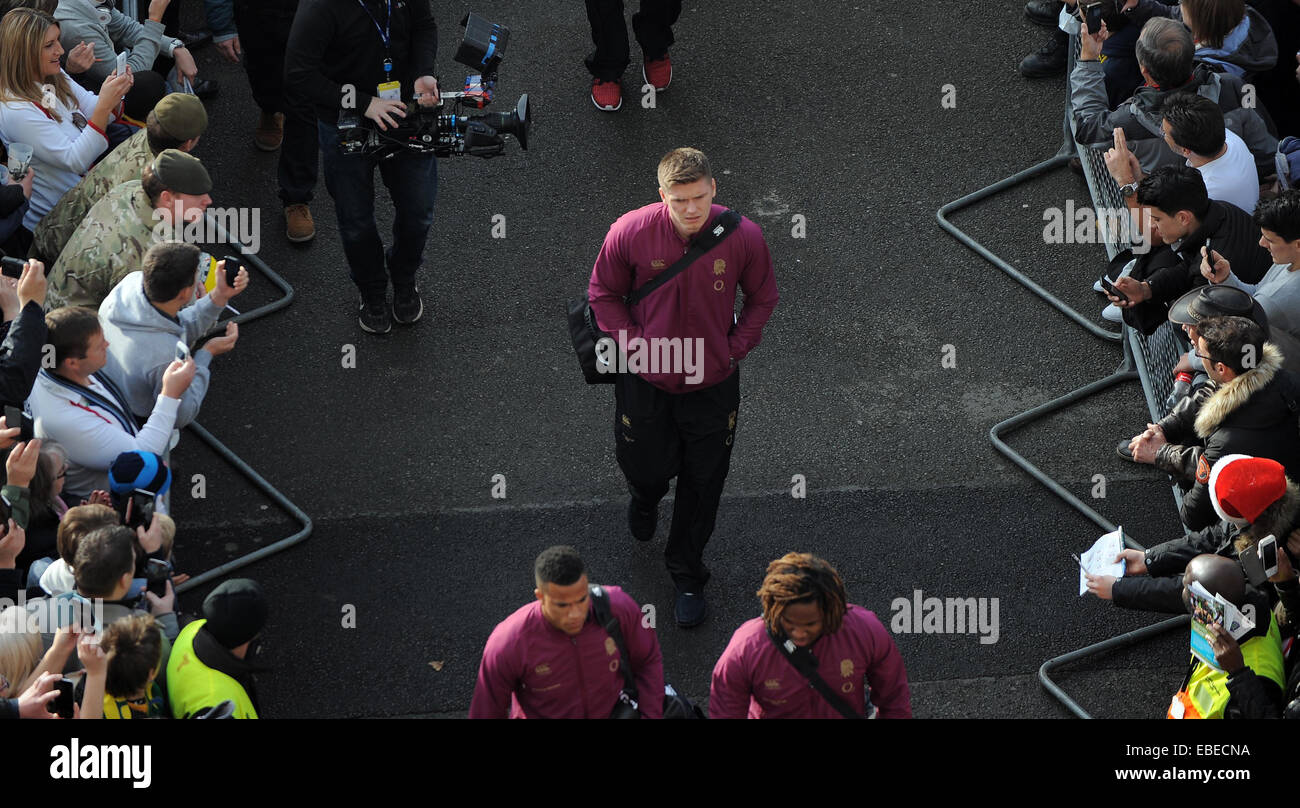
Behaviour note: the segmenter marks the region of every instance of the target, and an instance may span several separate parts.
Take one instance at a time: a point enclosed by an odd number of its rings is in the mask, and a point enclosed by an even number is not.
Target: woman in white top
[[[37,169],[29,209],[22,224],[30,231],[66,192],[75,186],[109,145],[105,132],[132,81],[129,69],[124,76],[109,75],[97,96],[71,81],[61,68],[59,60],[64,51],[59,42],[60,27],[52,17],[32,9],[15,8],[0,21],[0,139],[7,144],[18,142],[33,146],[32,165]]]

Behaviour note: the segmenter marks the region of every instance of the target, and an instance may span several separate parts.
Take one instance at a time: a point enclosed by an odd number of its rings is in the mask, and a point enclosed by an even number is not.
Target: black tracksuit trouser
[[[703,560],[704,549],[714,529],[718,506],[729,468],[739,405],[739,369],[714,386],[679,394],[666,393],[631,373],[622,374],[614,385],[616,401],[615,435],[617,460],[627,480],[630,492],[639,509],[652,509],[667,492],[671,478],[678,478],[673,514],[665,555],[668,570],[679,591],[700,593],[711,575]]]
[[[593,76],[604,81],[618,81],[630,61],[629,44],[624,17],[623,0],[586,0],[586,7],[595,51],[586,58],[586,66]],[[647,62],[664,57],[674,40],[671,27],[680,16],[681,0],[640,0],[640,10],[632,16],[632,27]]]

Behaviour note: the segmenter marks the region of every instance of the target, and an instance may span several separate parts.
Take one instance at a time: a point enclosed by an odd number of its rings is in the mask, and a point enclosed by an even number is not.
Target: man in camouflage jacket
[[[128,274],[141,269],[143,256],[152,244],[174,239],[178,227],[201,218],[210,203],[211,178],[198,159],[180,150],[165,150],[144,172],[141,180],[123,183],[94,205],[70,238],[49,276],[48,311],[64,306],[85,306],[97,309],[114,286]]]

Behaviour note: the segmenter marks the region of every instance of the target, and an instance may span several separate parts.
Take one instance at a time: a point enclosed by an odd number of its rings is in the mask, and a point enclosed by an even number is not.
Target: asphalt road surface
[[[222,82],[198,153],[215,178],[215,206],[260,208],[261,257],[294,285],[298,298],[287,310],[245,326],[236,351],[217,360],[200,421],[313,518],[309,540],[241,571],[265,585],[273,608],[261,651],[260,692],[266,717],[464,716],[468,709],[483,643],[495,624],[532,597],[531,560],[548,545],[567,542],[581,549],[595,581],[620,584],[640,602],[654,605],[668,678],[691,698],[707,700],[710,670],[736,626],[759,613],[755,593],[767,562],[791,550],[816,552],[839,567],[852,599],[891,622],[898,597],[997,599],[998,633],[897,633],[918,717],[1066,717],[1035,679],[1043,660],[1161,619],[1078,596],[1074,560],[1100,532],[991,448],[991,425],[1113,371],[1121,349],[1086,334],[937,228],[938,207],[1052,155],[1060,144],[1064,80],[1024,81],[1014,66],[1048,34],[1022,20],[1018,6],[975,8],[967,4],[687,2],[675,31],[673,86],[643,108],[635,43],[620,113],[594,109],[582,60],[591,43],[581,6],[483,0],[471,8],[436,2],[441,83],[453,88],[467,72],[451,61],[467,9],[511,27],[496,110],[528,91],[536,109],[530,149],[492,160],[441,160],[436,217],[421,276],[425,319],[381,339],[360,332],[331,204],[322,182],[313,205],[318,237],[306,246],[288,245],[276,192],[275,158],[252,147],[256,114],[243,73],[208,47],[197,54],[201,72]],[[662,153],[685,144],[705,150],[716,171],[719,198],[762,226],[773,255],[781,302],[744,369],[738,437],[708,561],[713,569],[708,622],[688,632],[672,623],[673,587],[662,565],[668,503],[655,542],[637,544],[625,529],[625,488],[612,454],[612,390],[583,384],[564,329],[564,302],[583,291],[603,235],[621,213],[656,200],[655,168]],[[1180,532],[1166,481],[1114,457],[1114,441],[1143,428],[1147,416],[1137,384],[1126,384],[1014,434],[1011,445],[1148,545]],[[179,566],[192,575],[290,535],[295,525],[188,433],[176,453]],[[1105,255],[1099,245],[1045,245],[1043,210],[1088,200],[1083,180],[1063,169],[957,215],[957,223],[1072,304],[1095,314],[1103,304],[1089,288]],[[1063,671],[1061,684],[1097,716],[1161,716],[1184,668],[1185,636],[1181,632]],[[182,596],[182,608],[195,613],[208,586]],[[270,300],[269,285],[255,277],[249,299]],[[388,200],[379,190],[381,232],[392,222]],[[791,496],[794,475],[806,478],[807,498]],[[494,475],[505,475],[506,498],[492,498]],[[194,474],[203,474],[205,499],[192,499]],[[505,238],[491,237],[496,216],[505,216]],[[1106,482],[1105,498],[1092,499],[1098,473]],[[793,237],[795,216],[806,221],[806,238]]]

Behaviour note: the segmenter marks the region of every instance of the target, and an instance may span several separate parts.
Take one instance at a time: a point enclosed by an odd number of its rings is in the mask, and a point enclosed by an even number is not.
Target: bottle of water
[[[1186,371],[1181,371],[1176,374],[1173,388],[1171,393],[1165,404],[1165,413],[1170,412],[1191,389],[1192,374]]]

